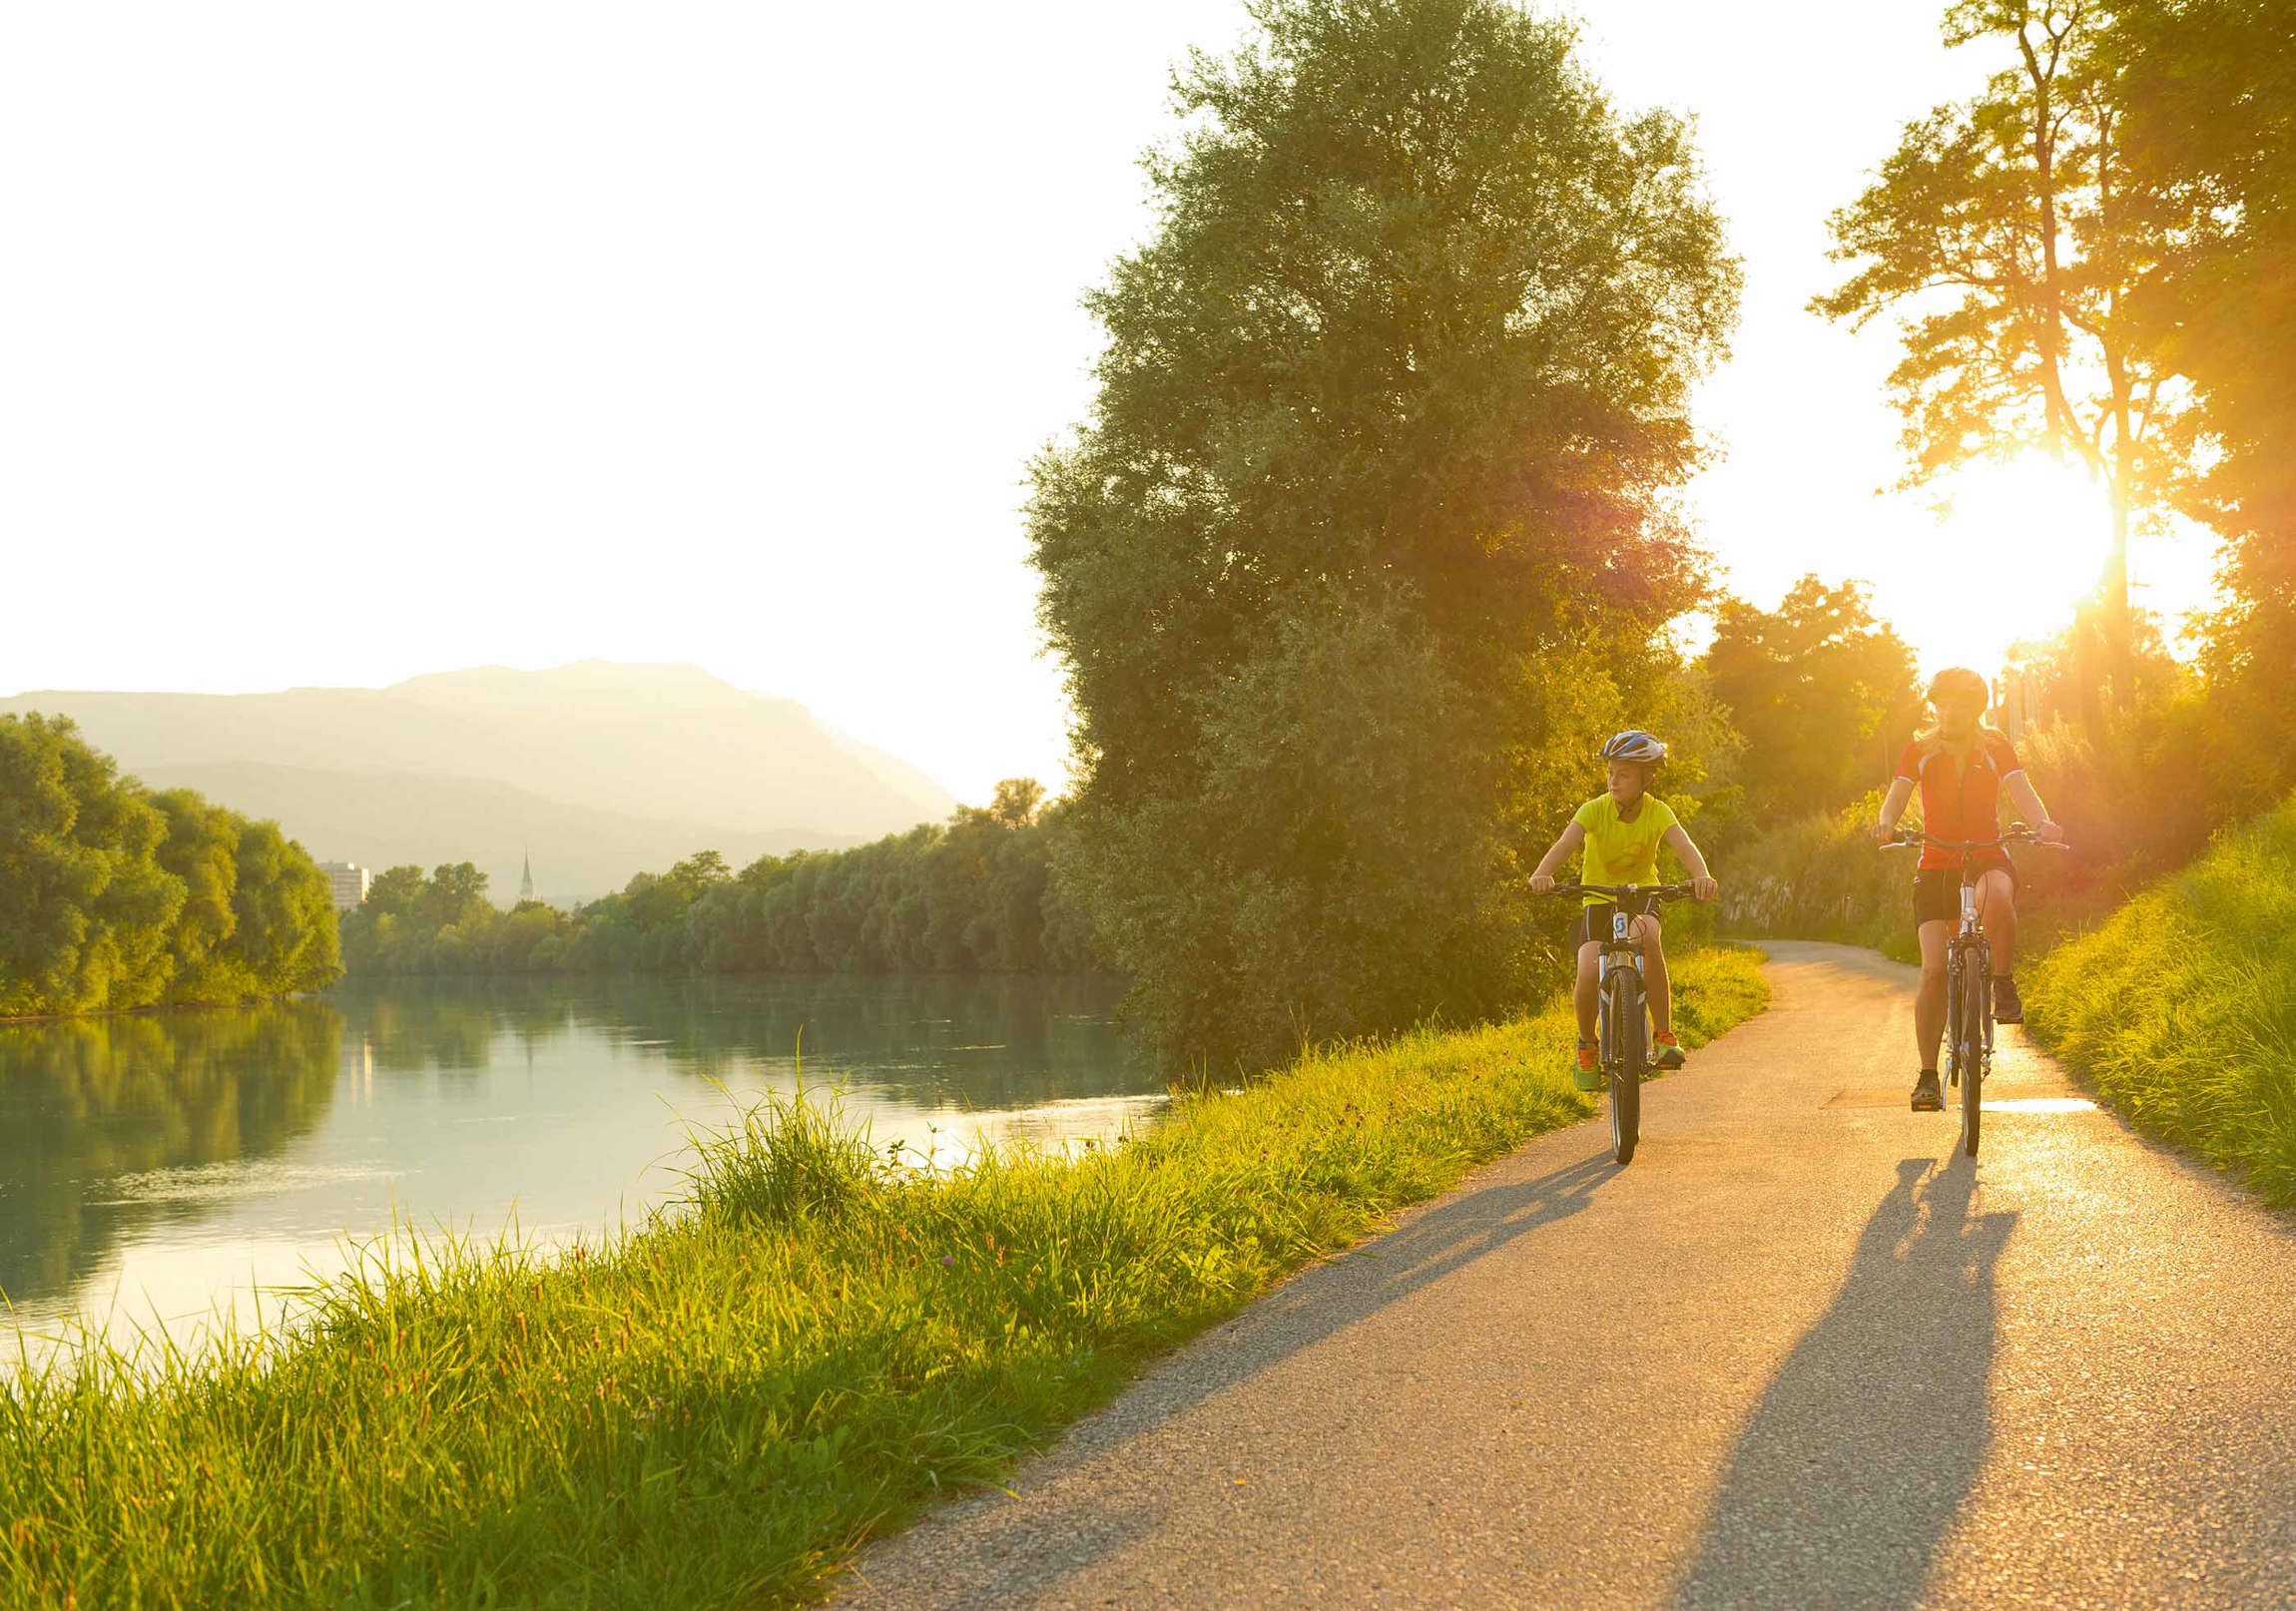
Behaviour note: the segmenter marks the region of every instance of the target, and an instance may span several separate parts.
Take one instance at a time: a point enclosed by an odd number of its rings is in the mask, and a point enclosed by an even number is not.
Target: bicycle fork
[[[1598,956],[1598,1060],[1605,1076],[1616,1076],[1618,1060],[1617,1043],[1612,1020],[1613,1000],[1611,977],[1616,968],[1629,968],[1638,975],[1642,972],[1642,959],[1638,951],[1615,960],[1612,950],[1606,948]],[[1614,919],[1614,939],[1624,942],[1623,919]]]

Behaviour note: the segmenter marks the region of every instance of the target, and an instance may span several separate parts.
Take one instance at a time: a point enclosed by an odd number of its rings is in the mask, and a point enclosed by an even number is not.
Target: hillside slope
[[[2296,1208],[2296,799],[2244,828],[2222,835],[2199,860],[2136,896],[2093,930],[2058,945],[2031,972],[2026,985],[2027,1030],[2146,1133],[2192,1150],[2244,1179],[2276,1208]]]
[[[489,893],[503,905],[516,898],[524,858],[530,856],[539,896],[558,903],[591,898],[622,886],[638,870],[660,870],[700,849],[718,849],[736,868],[765,853],[784,854],[798,848],[835,849],[864,842],[860,836],[788,830],[735,831],[698,822],[630,815],[561,803],[490,780],[436,777],[404,772],[340,772],[230,762],[170,767],[151,779],[158,787],[190,787],[251,816],[278,820],[287,834],[324,859],[354,859],[372,867],[472,860],[490,877]]]
[[[848,844],[947,815],[955,802],[911,767],[829,732],[798,704],[743,692],[691,666],[585,662],[536,673],[487,668],[417,678],[382,690],[310,689],[238,696],[40,690],[0,701],[0,709],[70,715],[92,742],[154,787],[192,786],[237,808],[276,818],[317,855],[374,864],[472,859],[490,872],[497,896],[515,895],[518,856],[531,847],[546,895],[592,895],[698,848],[718,848],[737,862],[761,848]]]

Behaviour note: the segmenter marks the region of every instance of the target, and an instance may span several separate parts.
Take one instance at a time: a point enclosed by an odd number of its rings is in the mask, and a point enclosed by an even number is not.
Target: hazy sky
[[[1096,333],[1076,299],[1148,223],[1137,153],[1168,132],[1168,67],[1192,43],[1226,48],[1246,25],[1237,0],[876,5],[862,34],[843,7],[461,4],[382,7],[81,4],[0,10],[0,694],[45,687],[246,691],[311,684],[376,685],[465,664],[549,665],[580,658],[694,661],[911,759],[969,800],[1012,773],[1060,776],[1064,718],[1056,666],[1040,657],[1017,502],[1029,454],[1085,411]],[[2035,472],[1991,477],[1940,527],[1925,495],[1875,497],[1897,474],[1896,423],[1877,390],[1894,348],[1880,328],[1856,338],[1800,310],[1829,278],[1822,222],[1891,146],[1898,125],[1983,74],[1936,43],[1936,5],[1595,0],[1581,8],[1591,62],[1624,102],[1693,111],[1749,282],[1736,360],[1705,389],[1701,421],[1729,457],[1692,490],[1703,533],[1738,591],[1767,605],[1803,570],[1864,577],[1928,664],[1995,661],[2009,638],[2058,627],[2102,556],[2097,519],[2070,519]],[[2204,553],[2138,547],[2139,601],[2178,610],[2197,600]],[[1973,608],[1960,578],[1998,579]]]

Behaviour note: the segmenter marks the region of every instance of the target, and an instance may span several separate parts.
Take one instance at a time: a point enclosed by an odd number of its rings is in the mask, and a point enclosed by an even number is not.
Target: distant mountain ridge
[[[423,676],[381,690],[309,688],[251,695],[37,691],[0,701],[0,711],[70,715],[91,741],[153,787],[191,787],[247,814],[273,817],[316,856],[374,865],[471,859],[487,872],[498,899],[516,896],[520,856],[530,849],[545,898],[588,898],[700,848],[718,848],[737,864],[767,850],[846,845],[948,815],[955,801],[914,767],[830,732],[795,702],[743,692],[692,666],[587,662],[534,673],[490,668]]]

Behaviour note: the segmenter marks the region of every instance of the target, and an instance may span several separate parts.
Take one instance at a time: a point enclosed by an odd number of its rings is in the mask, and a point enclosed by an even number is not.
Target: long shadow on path
[[[1938,1552],[1978,1480],[1991,1439],[1987,1386],[1997,1344],[1996,1265],[2015,1223],[2013,1213],[1974,1213],[1975,1167],[1959,1156],[1948,1168],[1931,1159],[1901,1160],[1896,1184],[1860,1237],[1849,1278],[1829,1311],[1799,1342],[1765,1392],[1737,1445],[1676,1602],[1682,1606],[1886,1606],[1919,1601]]]
[[[1124,1448],[1193,1408],[1436,1282],[1509,1242],[1582,1211],[1595,1190],[1618,1173],[1605,1151],[1525,1181],[1487,1186],[1440,1199],[1399,1228],[1355,1251],[1303,1271],[1258,1302],[1211,1347],[1196,1346],[1099,1414],[1082,1422],[1032,1475],[1032,1484],[1052,1499],[1021,1534],[987,1538],[978,1552],[951,1550],[935,1571],[935,1605],[994,1606],[1042,1593],[1160,1525],[1162,1503],[1126,1503],[1093,1485],[1059,1493],[1059,1475],[1121,1458]],[[862,1561],[855,1585],[864,1600],[871,1595]]]

